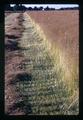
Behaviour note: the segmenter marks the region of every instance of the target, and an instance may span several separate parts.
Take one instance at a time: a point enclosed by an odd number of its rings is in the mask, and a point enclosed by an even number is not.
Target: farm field
[[[11,11],[6,11],[4,15],[6,16],[4,17],[6,17],[12,13]]]
[[[23,12],[17,13],[19,12],[8,14],[5,18],[5,114],[12,115],[75,115],[79,114],[79,74],[78,76],[79,63],[78,59],[79,59],[79,14],[77,10],[63,11],[64,10],[60,11],[39,11]],[[68,19],[68,17],[70,18],[72,19]]]
[[[49,11],[51,12],[47,11],[42,12],[44,11],[34,12],[36,11],[29,12],[31,11],[27,12],[31,17],[32,17],[34,21],[40,25],[44,32],[48,40],[49,40],[53,43],[51,44],[57,44],[61,50],[65,52],[66,56],[71,56],[73,60],[74,58],[74,63],[77,60],[78,63],[79,55],[79,50],[78,52],[79,46],[79,39],[78,41],[79,37],[79,11],[77,10],[63,10],[61,11]]]

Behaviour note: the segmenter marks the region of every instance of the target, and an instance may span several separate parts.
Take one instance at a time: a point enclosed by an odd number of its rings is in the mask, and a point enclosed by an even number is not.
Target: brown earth
[[[65,55],[69,57],[68,59],[69,59],[73,58],[72,59],[73,62],[78,61],[79,53],[79,11],[77,10],[64,10],[60,11],[28,11],[27,14],[29,14],[34,21],[35,19],[35,22],[39,24],[43,30],[45,34],[49,41],[50,40],[53,44],[57,44],[61,50],[65,52]],[[70,60],[68,60],[70,61],[72,61]]]
[[[5,15],[4,13],[5,17],[6,17],[12,13],[12,11],[5,11]]]
[[[23,55],[20,52],[20,48],[18,47],[21,35],[22,35],[23,29],[22,23],[23,19],[23,17],[21,13],[12,13],[12,14],[6,17],[5,24],[5,114],[16,115],[14,114],[18,115],[16,114],[20,115],[21,114],[23,115],[24,113],[22,109],[18,106],[20,103],[21,102],[17,103],[19,97],[19,100],[23,99],[22,98],[18,92],[17,92],[14,84],[11,84],[12,80],[14,83],[15,77],[19,74],[17,73],[21,73],[23,72],[20,66],[21,63],[23,59]]]

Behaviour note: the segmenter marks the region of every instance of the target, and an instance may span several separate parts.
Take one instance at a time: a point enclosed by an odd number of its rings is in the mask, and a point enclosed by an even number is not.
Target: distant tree
[[[12,10],[12,6],[11,8],[10,4],[6,4],[5,6],[5,10]]]
[[[33,10],[33,8],[32,7],[28,7],[27,10]]]
[[[16,4],[13,8],[14,11],[21,10],[22,11],[28,9],[26,7],[21,4]]]
[[[36,6],[32,9],[34,10],[38,10],[38,8]]]
[[[66,8],[60,8],[60,10],[64,10]]]
[[[80,9],[78,7],[74,7],[70,9],[76,10]]]
[[[20,4],[18,5],[21,7],[24,5]]]
[[[49,10],[51,9],[47,6],[47,7],[43,9],[45,10]]]
[[[67,8],[60,8],[60,10],[75,10],[79,8],[77,7],[72,7],[74,8],[70,7],[72,8],[69,7]]]
[[[39,10],[43,10],[43,7],[39,7]]]
[[[23,10],[21,11],[28,9],[26,7],[21,4],[19,6],[19,10]]]
[[[14,11],[18,10],[19,6],[19,4],[15,4],[13,8]]]
[[[55,10],[55,8],[50,8],[50,10]]]

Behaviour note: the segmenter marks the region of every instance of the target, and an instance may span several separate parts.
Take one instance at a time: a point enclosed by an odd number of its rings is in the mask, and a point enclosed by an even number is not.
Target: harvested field
[[[47,44],[47,48],[49,48],[49,51],[52,56],[56,56],[54,58],[54,62],[55,60],[57,65],[57,69],[58,69],[60,65],[65,75],[63,75],[64,78],[62,79],[66,79],[64,81],[66,80],[66,83],[71,84],[69,85],[72,90],[74,86],[75,88],[74,82],[79,80],[79,11],[77,10],[64,10],[60,11],[38,11],[40,12],[35,11],[27,12],[34,21],[43,29],[43,33],[45,34],[46,38],[49,41],[45,41],[45,44]],[[77,89],[77,86],[76,87]]]
[[[6,17],[12,13],[11,11],[5,11],[5,15],[4,13],[5,17]]]
[[[64,12],[56,11],[61,13],[58,16],[58,13],[54,12],[38,12],[12,13],[5,18],[5,73],[5,113],[9,115],[77,115],[79,112],[79,100],[78,73],[75,71],[78,70],[78,56],[77,52],[79,52],[78,49],[78,39],[77,37],[73,43],[73,44],[66,43],[70,45],[67,48],[64,38],[65,27],[63,26],[63,22],[62,13],[65,18]],[[72,23],[73,27],[72,27],[74,31],[72,31],[74,35],[78,37],[77,33],[78,27],[78,23],[76,23],[76,32],[74,27],[74,23]],[[77,51],[76,53],[72,52],[72,47],[73,47],[75,46]],[[71,67],[67,66],[71,63],[74,63],[72,62],[76,63]],[[70,57],[70,55],[72,59],[70,63],[67,58]],[[62,31],[63,34],[61,34],[57,31],[58,29]],[[58,22],[60,23],[61,21],[62,28],[59,26]],[[70,32],[69,37],[71,33],[71,31],[72,30],[67,31],[66,29],[66,32]],[[72,11],[71,15],[76,11]],[[41,20],[38,20],[39,17],[41,17]],[[73,58],[73,54],[75,54],[74,59]],[[69,21],[66,18],[65,21]],[[63,41],[61,45],[61,40],[63,40]],[[78,17],[77,10],[76,12],[76,13]],[[51,21],[50,17],[50,15],[52,19],[53,18]],[[74,45],[74,44],[76,40],[76,44]],[[71,39],[74,36],[72,35]],[[61,17],[61,19],[58,18]],[[56,20],[57,24],[55,22]],[[59,38],[62,37],[62,39]],[[72,41],[72,39],[69,40]],[[65,23],[68,24],[70,23]],[[68,48],[70,47],[71,49]]]
[[[41,11],[37,12],[35,11],[27,12],[27,14],[29,14],[32,19],[38,24],[40,25],[43,30],[45,34],[49,41],[50,40],[52,42],[54,43],[52,44],[56,44],[60,47],[58,48],[61,48],[63,52],[66,51],[66,53],[64,53],[68,56],[71,56],[74,61],[80,59],[78,58],[79,56],[79,39],[78,41],[79,37],[79,11],[77,10],[64,10],[60,11]]]

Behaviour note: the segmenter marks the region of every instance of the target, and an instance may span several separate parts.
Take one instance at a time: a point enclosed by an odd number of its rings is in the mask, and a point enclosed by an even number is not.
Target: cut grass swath
[[[40,27],[36,24],[34,22],[27,14],[24,14],[24,19],[25,19],[24,23],[25,31],[24,31],[20,45],[22,49],[22,53],[23,53],[26,60],[26,63],[23,64],[25,71],[31,75],[31,79],[30,81],[27,77],[26,80],[20,82],[20,88],[17,82],[17,86],[20,90],[22,95],[25,96],[25,100],[24,100],[26,107],[29,103],[32,111],[28,113],[28,110],[26,109],[27,110],[27,114],[49,115],[66,114],[78,114],[78,108],[78,99],[76,99],[77,101],[77,102],[76,102],[72,104],[71,103],[72,100],[77,97],[78,98],[78,87],[76,83],[75,82],[76,79],[78,74],[75,72],[76,68],[72,67],[73,68],[68,67],[67,62],[65,58],[64,53],[59,49],[57,45],[55,46],[52,45],[46,37]]]

